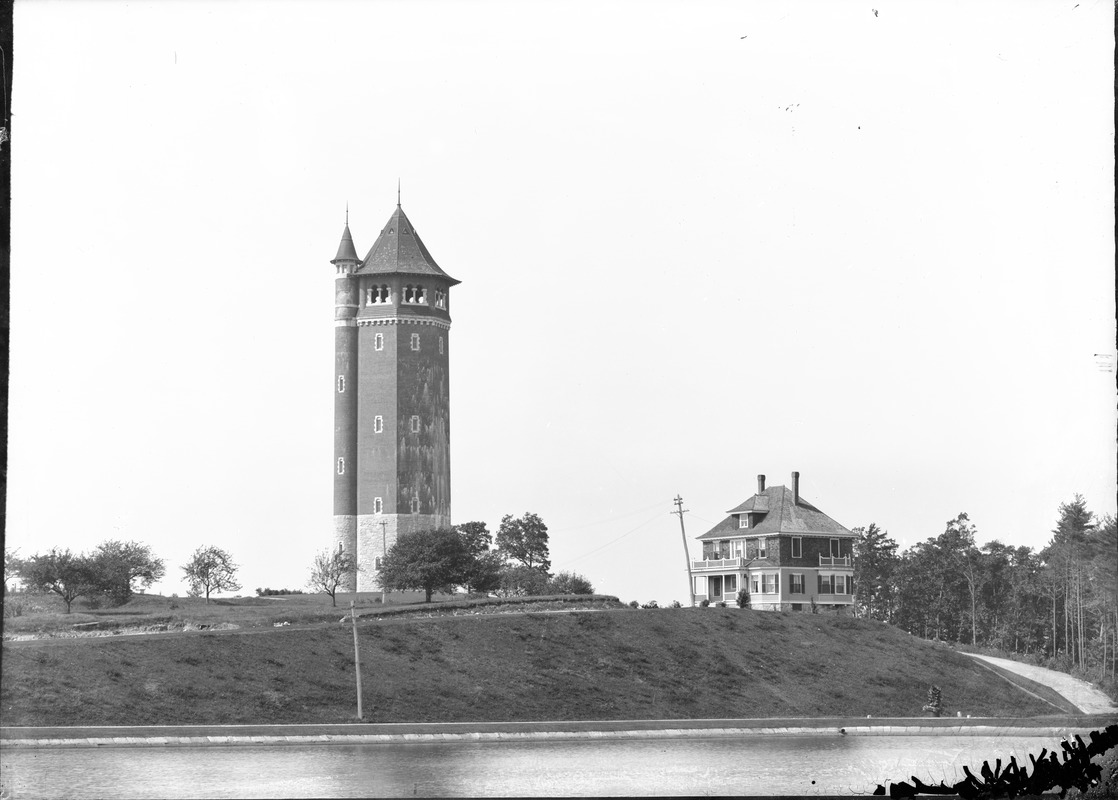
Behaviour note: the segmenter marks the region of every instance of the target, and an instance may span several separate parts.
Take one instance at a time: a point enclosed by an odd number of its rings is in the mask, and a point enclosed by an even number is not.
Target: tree
[[[855,605],[865,616],[882,621],[891,621],[895,599],[894,584],[894,572],[898,563],[897,543],[872,522],[867,528],[855,528],[853,532],[859,536],[854,543],[854,594]]]
[[[21,566],[23,561],[18,554],[18,549],[13,550],[6,547],[4,549],[4,591],[6,594],[9,590],[9,583],[19,578]]]
[[[589,595],[594,593],[593,585],[583,576],[573,572],[561,572],[550,579],[547,589],[548,593],[553,594],[584,595]]]
[[[310,577],[307,583],[309,587],[321,590],[330,596],[332,605],[336,607],[336,593],[340,587],[348,583],[349,579],[359,568],[355,558],[351,553],[345,552],[340,543],[336,551],[326,549],[318,553],[314,558]]]
[[[58,595],[66,603],[66,613],[70,613],[73,601],[78,597],[90,594],[98,590],[91,561],[88,556],[72,553],[69,549],[61,550],[53,547],[49,552],[32,556],[20,564],[19,575],[29,590],[50,592]]]
[[[492,544],[492,536],[487,527],[486,523],[478,521],[471,521],[454,526],[454,530],[463,538],[471,555],[477,557],[488,551]]]
[[[204,595],[208,604],[211,592],[234,591],[242,588],[235,578],[238,567],[232,560],[231,555],[222,549],[215,546],[202,546],[196,550],[187,564],[181,567],[189,584],[189,594],[194,597]]]
[[[132,596],[137,585],[145,589],[166,575],[163,560],[154,556],[149,546],[134,541],[126,542],[114,540],[108,540],[101,543],[90,557],[97,589],[115,605],[123,604]]]
[[[504,565],[504,561],[499,553],[487,551],[471,557],[471,561],[464,574],[462,584],[469,594],[488,594],[495,591],[500,587],[501,579],[501,571]]]
[[[547,594],[549,581],[547,574],[537,568],[516,564],[508,564],[500,572],[500,583],[497,593],[503,597],[526,596],[537,596]]]
[[[516,561],[526,567],[547,573],[550,567],[547,526],[538,515],[530,512],[515,520],[511,515],[505,515],[502,519],[496,538],[497,548],[511,560]]]
[[[473,561],[465,540],[452,528],[439,528],[402,533],[383,560],[380,572],[381,585],[400,590],[424,590],[428,604],[435,590],[449,592],[466,582],[468,571]]]

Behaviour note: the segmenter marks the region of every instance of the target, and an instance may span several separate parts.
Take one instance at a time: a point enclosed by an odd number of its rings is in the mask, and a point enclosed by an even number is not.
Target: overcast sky
[[[686,600],[683,547],[671,499],[683,495],[689,544],[755,491],[758,472],[779,485],[798,469],[803,496],[849,529],[875,522],[905,546],[938,534],[961,511],[971,514],[980,539],[1043,547],[1062,503],[1081,492],[1095,513],[1115,512],[1115,387],[1114,328],[1112,5],[1104,2],[481,2],[21,2],[15,8],[8,544],[26,555],[55,545],[87,550],[108,537],[146,541],[170,566],[160,591],[184,592],[180,566],[200,543],[225,546],[242,566],[242,585],[298,588],[332,533],[333,266],[346,212],[361,256],[394,209],[399,177],[404,208],[438,263],[454,278],[451,376],[453,517],[456,523],[535,511],[550,525],[553,570],[573,569],[624,600]]]

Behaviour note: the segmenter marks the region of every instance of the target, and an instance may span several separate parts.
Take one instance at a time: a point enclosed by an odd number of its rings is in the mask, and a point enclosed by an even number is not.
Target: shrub
[[[550,579],[548,583],[548,593],[560,595],[564,594],[585,595],[593,594],[594,590],[590,581],[583,576],[573,572],[560,572]]]
[[[736,601],[739,608],[746,608],[750,606],[750,594],[748,589],[744,585],[737,595]]]
[[[673,608],[682,608],[681,603],[677,600],[673,600],[670,607]]]
[[[640,607],[638,601],[634,601],[629,602],[628,606],[635,609]]]
[[[716,605],[720,608],[726,608],[727,606],[726,602],[724,601],[719,601]]]
[[[701,608],[702,607],[707,607],[711,604],[710,603],[709,599],[704,598],[700,603]]]
[[[652,600],[647,603],[641,605],[641,608],[648,609],[655,609],[659,608],[657,601]]]
[[[267,588],[256,588],[255,591],[258,597],[272,596],[293,595],[300,595],[305,593],[301,590],[275,589]]]

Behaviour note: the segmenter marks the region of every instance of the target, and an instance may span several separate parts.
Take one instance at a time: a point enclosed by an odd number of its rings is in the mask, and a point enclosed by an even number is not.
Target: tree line
[[[529,512],[518,518],[506,514],[501,521],[494,539],[485,522],[473,521],[448,528],[416,531],[401,534],[382,562],[378,578],[386,588],[401,590],[421,590],[425,592],[425,601],[430,602],[434,591],[452,592],[460,588],[471,594],[511,596],[561,594],[593,594],[593,587],[585,577],[571,572],[551,573],[548,528],[537,514]]]
[[[527,595],[566,594],[593,594],[593,587],[585,577],[571,572],[550,573],[548,527],[538,515],[529,512],[518,518],[503,516],[495,539],[484,522],[469,522],[449,528],[402,533],[382,562],[377,576],[387,588],[398,590],[423,590],[428,603],[435,591],[451,593],[461,588],[470,594]],[[146,544],[108,539],[86,554],[56,547],[24,558],[5,548],[5,594],[9,579],[18,578],[29,592],[56,594],[65,604],[67,614],[80,597],[92,608],[123,605],[137,592],[152,586],[166,575],[166,565]],[[201,546],[181,568],[188,585],[188,596],[210,598],[211,593],[240,590],[236,577],[239,567],[228,552],[216,546]],[[315,555],[307,585],[328,595],[336,606],[336,593],[347,585],[358,568],[354,554],[326,549]],[[15,606],[5,605],[5,613],[14,612]]]
[[[90,608],[119,606],[125,603],[138,591],[148,588],[166,575],[164,560],[153,554],[150,546],[134,541],[106,540],[88,553],[76,553],[68,548],[55,548],[23,558],[13,551],[5,550],[4,577],[6,595],[9,579],[18,578],[29,592],[56,594],[64,603],[69,614],[76,599],[84,598]],[[189,596],[204,596],[208,603],[211,592],[234,591],[241,587],[234,578],[238,567],[227,552],[215,546],[202,546],[195,551],[188,562],[181,567],[188,584]]]
[[[1056,667],[1113,683],[1118,655],[1118,536],[1114,516],[1094,517],[1082,496],[1076,495],[1073,501],[1059,505],[1057,522],[1047,545],[1039,551],[994,540],[978,547],[977,530],[965,512],[947,522],[944,532],[898,553],[898,544],[874,524],[855,529],[854,596],[857,614],[891,623],[919,637],[995,648],[1007,652],[1032,656]]]

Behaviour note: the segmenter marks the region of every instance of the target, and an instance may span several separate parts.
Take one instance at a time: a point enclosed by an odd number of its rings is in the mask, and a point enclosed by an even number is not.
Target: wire
[[[603,544],[596,548],[572,559],[566,560],[562,566],[567,566],[573,563],[597,552],[617,542],[649,524],[655,520],[661,518],[659,513],[612,540]]]
[[[619,515],[561,529],[559,532],[563,532],[581,529],[587,527],[643,513],[660,506],[663,501],[659,501],[649,506]]]

